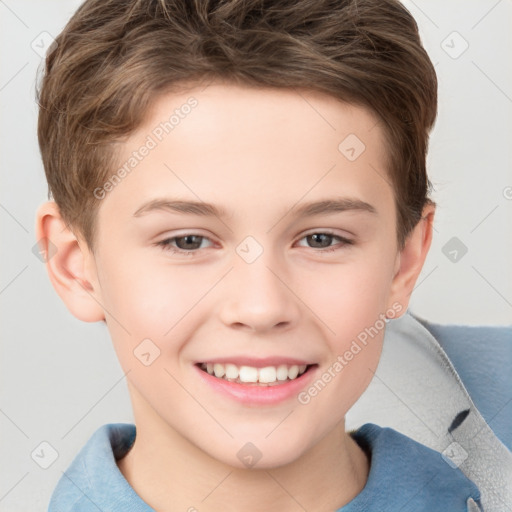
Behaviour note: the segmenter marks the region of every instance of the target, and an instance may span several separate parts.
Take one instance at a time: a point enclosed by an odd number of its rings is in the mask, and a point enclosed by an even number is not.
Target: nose
[[[283,272],[282,265],[278,266],[275,258],[271,258],[266,251],[256,261],[249,263],[242,260],[236,261],[234,268],[227,277],[227,281],[223,289],[224,296],[221,303],[220,316],[223,323],[229,327],[237,329],[263,333],[275,329],[283,330],[294,327],[300,317],[299,299],[293,291],[293,286],[290,282],[289,272]]]

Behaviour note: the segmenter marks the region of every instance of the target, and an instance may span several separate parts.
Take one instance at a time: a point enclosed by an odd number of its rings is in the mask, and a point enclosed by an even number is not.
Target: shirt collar
[[[385,511],[416,512],[436,510],[449,510],[453,512],[467,512],[467,500],[472,499],[479,503],[480,494],[476,486],[459,470],[448,465],[439,453],[390,428],[382,428],[373,424],[366,424],[351,434],[355,441],[369,454],[371,461],[368,479],[364,489],[350,502],[336,512],[381,512]],[[135,441],[136,431],[135,425],[118,423],[104,425],[95,432],[63,476],[61,486],[72,490],[74,494],[93,503],[103,512],[154,512],[131,487],[117,466],[116,459],[122,458],[130,449]]]
[[[468,501],[473,500],[478,503],[480,499],[480,491],[458,468],[454,468],[445,461],[440,453],[421,444],[391,428],[382,428],[369,422],[351,434],[355,441],[370,455],[371,461],[367,483],[363,489],[351,502],[341,508],[336,512],[380,512],[387,511],[414,512],[438,510],[448,510],[452,512],[468,512]]]

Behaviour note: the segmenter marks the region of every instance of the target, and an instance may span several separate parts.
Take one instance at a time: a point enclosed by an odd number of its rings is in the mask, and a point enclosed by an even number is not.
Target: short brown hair
[[[406,237],[421,218],[423,207],[428,204],[431,185],[426,172],[426,159],[429,135],[437,114],[437,80],[434,68],[422,45],[414,18],[398,0],[87,0],[72,17],[47,55],[45,71],[38,93],[39,105],[38,137],[49,189],[67,225],[77,229],[93,251],[96,213],[99,201],[92,192],[112,174],[115,163],[115,142],[121,141],[141,125],[151,105],[160,95],[185,83],[198,83],[216,78],[244,85],[264,87],[311,89],[368,109],[381,121],[388,151],[387,172],[395,192],[398,246],[403,247]]]

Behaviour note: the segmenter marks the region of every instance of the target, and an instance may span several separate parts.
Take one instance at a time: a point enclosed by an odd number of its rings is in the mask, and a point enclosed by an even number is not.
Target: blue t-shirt
[[[476,486],[458,469],[451,467],[439,453],[389,428],[382,428],[373,424],[365,424],[351,435],[371,458],[370,471],[366,485],[356,497],[336,512],[471,512],[478,509],[480,502],[480,494]],[[155,512],[140,497],[129,484],[115,463],[127,453],[135,441],[136,429],[133,424],[107,424],[98,429],[82,449],[59,481],[53,493],[48,512]]]

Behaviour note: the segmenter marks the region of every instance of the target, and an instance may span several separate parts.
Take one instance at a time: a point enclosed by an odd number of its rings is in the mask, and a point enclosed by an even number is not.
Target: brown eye
[[[175,237],[176,245],[179,249],[184,250],[192,250],[199,249],[202,241],[204,237],[197,235],[188,235],[180,237]]]
[[[314,249],[324,249],[320,252],[332,252],[354,243],[353,241],[335,234],[327,232],[314,232],[305,236],[300,240],[305,240],[307,244],[307,247]],[[338,241],[337,245],[332,243]],[[305,245],[301,244],[300,246],[304,247]]]
[[[325,248],[330,246],[334,238],[334,236],[330,234],[326,233],[315,233],[307,236],[306,238],[309,244],[312,244],[311,247],[316,248]]]
[[[168,238],[154,244],[163,248],[163,249],[172,253],[188,255],[192,256],[200,249],[207,247],[203,245],[203,241],[209,241],[208,237],[196,234],[186,234],[186,235]]]

